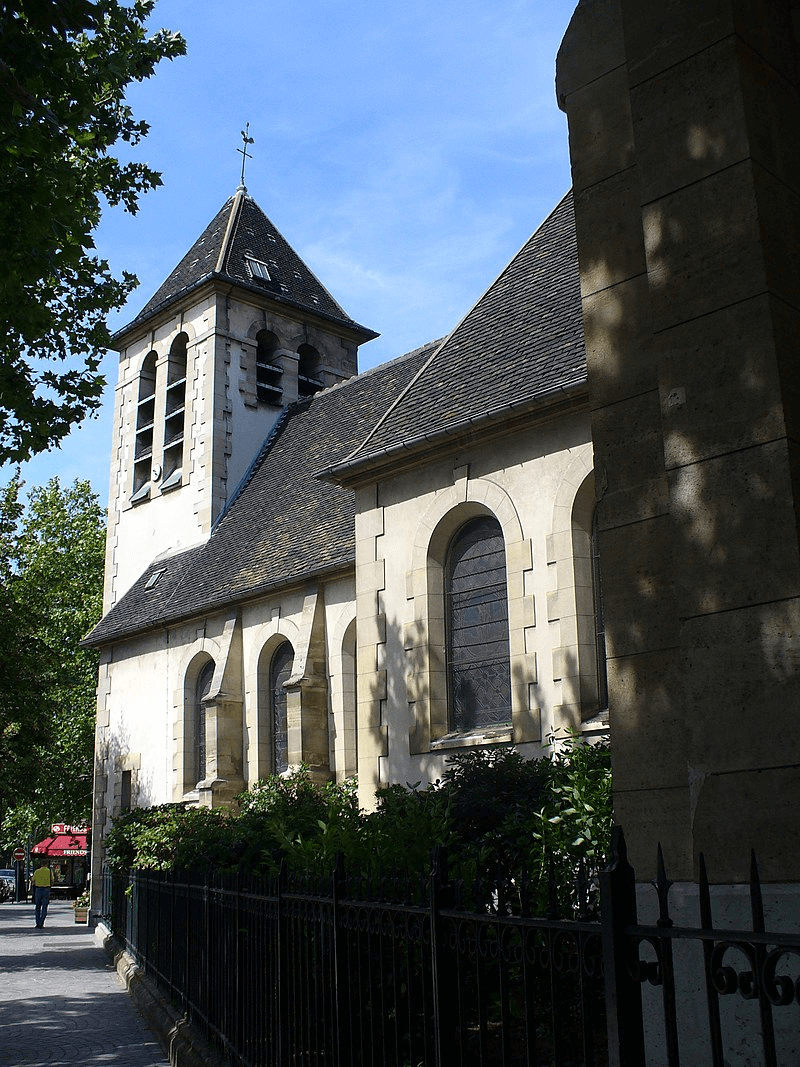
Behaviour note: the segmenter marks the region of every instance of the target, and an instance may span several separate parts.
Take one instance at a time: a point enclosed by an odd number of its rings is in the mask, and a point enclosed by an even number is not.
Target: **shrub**
[[[307,767],[302,766],[289,775],[271,776],[238,797],[241,813],[235,828],[241,865],[256,873],[274,873],[283,858],[293,867],[323,866],[331,870],[338,852],[354,857],[358,852],[362,819],[358,805],[355,779],[349,779],[342,783],[327,782],[321,785],[314,783]]]
[[[129,811],[117,819],[106,839],[109,861],[116,869],[204,869],[272,875],[284,859],[291,869],[331,872],[340,853],[349,871],[369,877],[427,876],[433,848],[443,846],[448,850],[450,875],[461,885],[465,898],[480,906],[498,898],[534,909],[548,905],[548,877],[553,871],[563,905],[574,905],[573,884],[581,863],[596,871],[607,853],[612,819],[610,751],[606,744],[588,745],[575,735],[553,746],[549,757],[526,761],[514,749],[472,750],[451,758],[441,780],[427,787],[392,785],[378,790],[376,810],[368,814],[359,810],[354,782],[315,784],[306,766],[286,776],[272,776],[239,797],[239,812],[191,808],[181,804]]]
[[[231,829],[236,817],[224,809],[194,808],[182,803],[163,805],[147,809],[133,809],[117,817],[106,838],[107,860],[115,870],[145,869],[154,870],[204,868],[226,868],[236,864]]]

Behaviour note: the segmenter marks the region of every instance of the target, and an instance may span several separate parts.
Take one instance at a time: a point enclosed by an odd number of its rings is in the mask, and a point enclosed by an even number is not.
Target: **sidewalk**
[[[71,904],[59,902],[51,903],[44,929],[35,929],[32,904],[0,904],[0,1067],[64,1067],[112,1064],[116,1067],[170,1067],[159,1043],[142,1020],[131,997],[126,993],[109,959],[85,925],[74,925]]]

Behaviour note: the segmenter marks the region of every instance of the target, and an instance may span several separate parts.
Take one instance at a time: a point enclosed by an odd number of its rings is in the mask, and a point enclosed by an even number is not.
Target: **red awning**
[[[32,850],[32,854],[56,857],[76,857],[88,855],[87,840],[87,833],[61,833],[53,835],[36,844]]]

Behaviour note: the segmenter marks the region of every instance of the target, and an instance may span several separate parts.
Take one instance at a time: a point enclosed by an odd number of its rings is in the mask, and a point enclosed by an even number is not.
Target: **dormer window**
[[[262,260],[257,259],[251,256],[247,255],[246,260],[250,273],[253,279],[259,281],[268,282],[272,281],[269,269],[268,264]]]
[[[148,578],[145,584],[145,591],[148,591],[155,587],[165,572],[167,568],[160,568],[160,569],[153,571]]]

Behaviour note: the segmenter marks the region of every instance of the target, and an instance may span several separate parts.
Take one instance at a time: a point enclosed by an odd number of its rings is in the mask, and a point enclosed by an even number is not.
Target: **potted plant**
[[[88,917],[90,902],[89,890],[86,890],[73,901],[74,921],[77,924],[84,924],[88,923]]]

